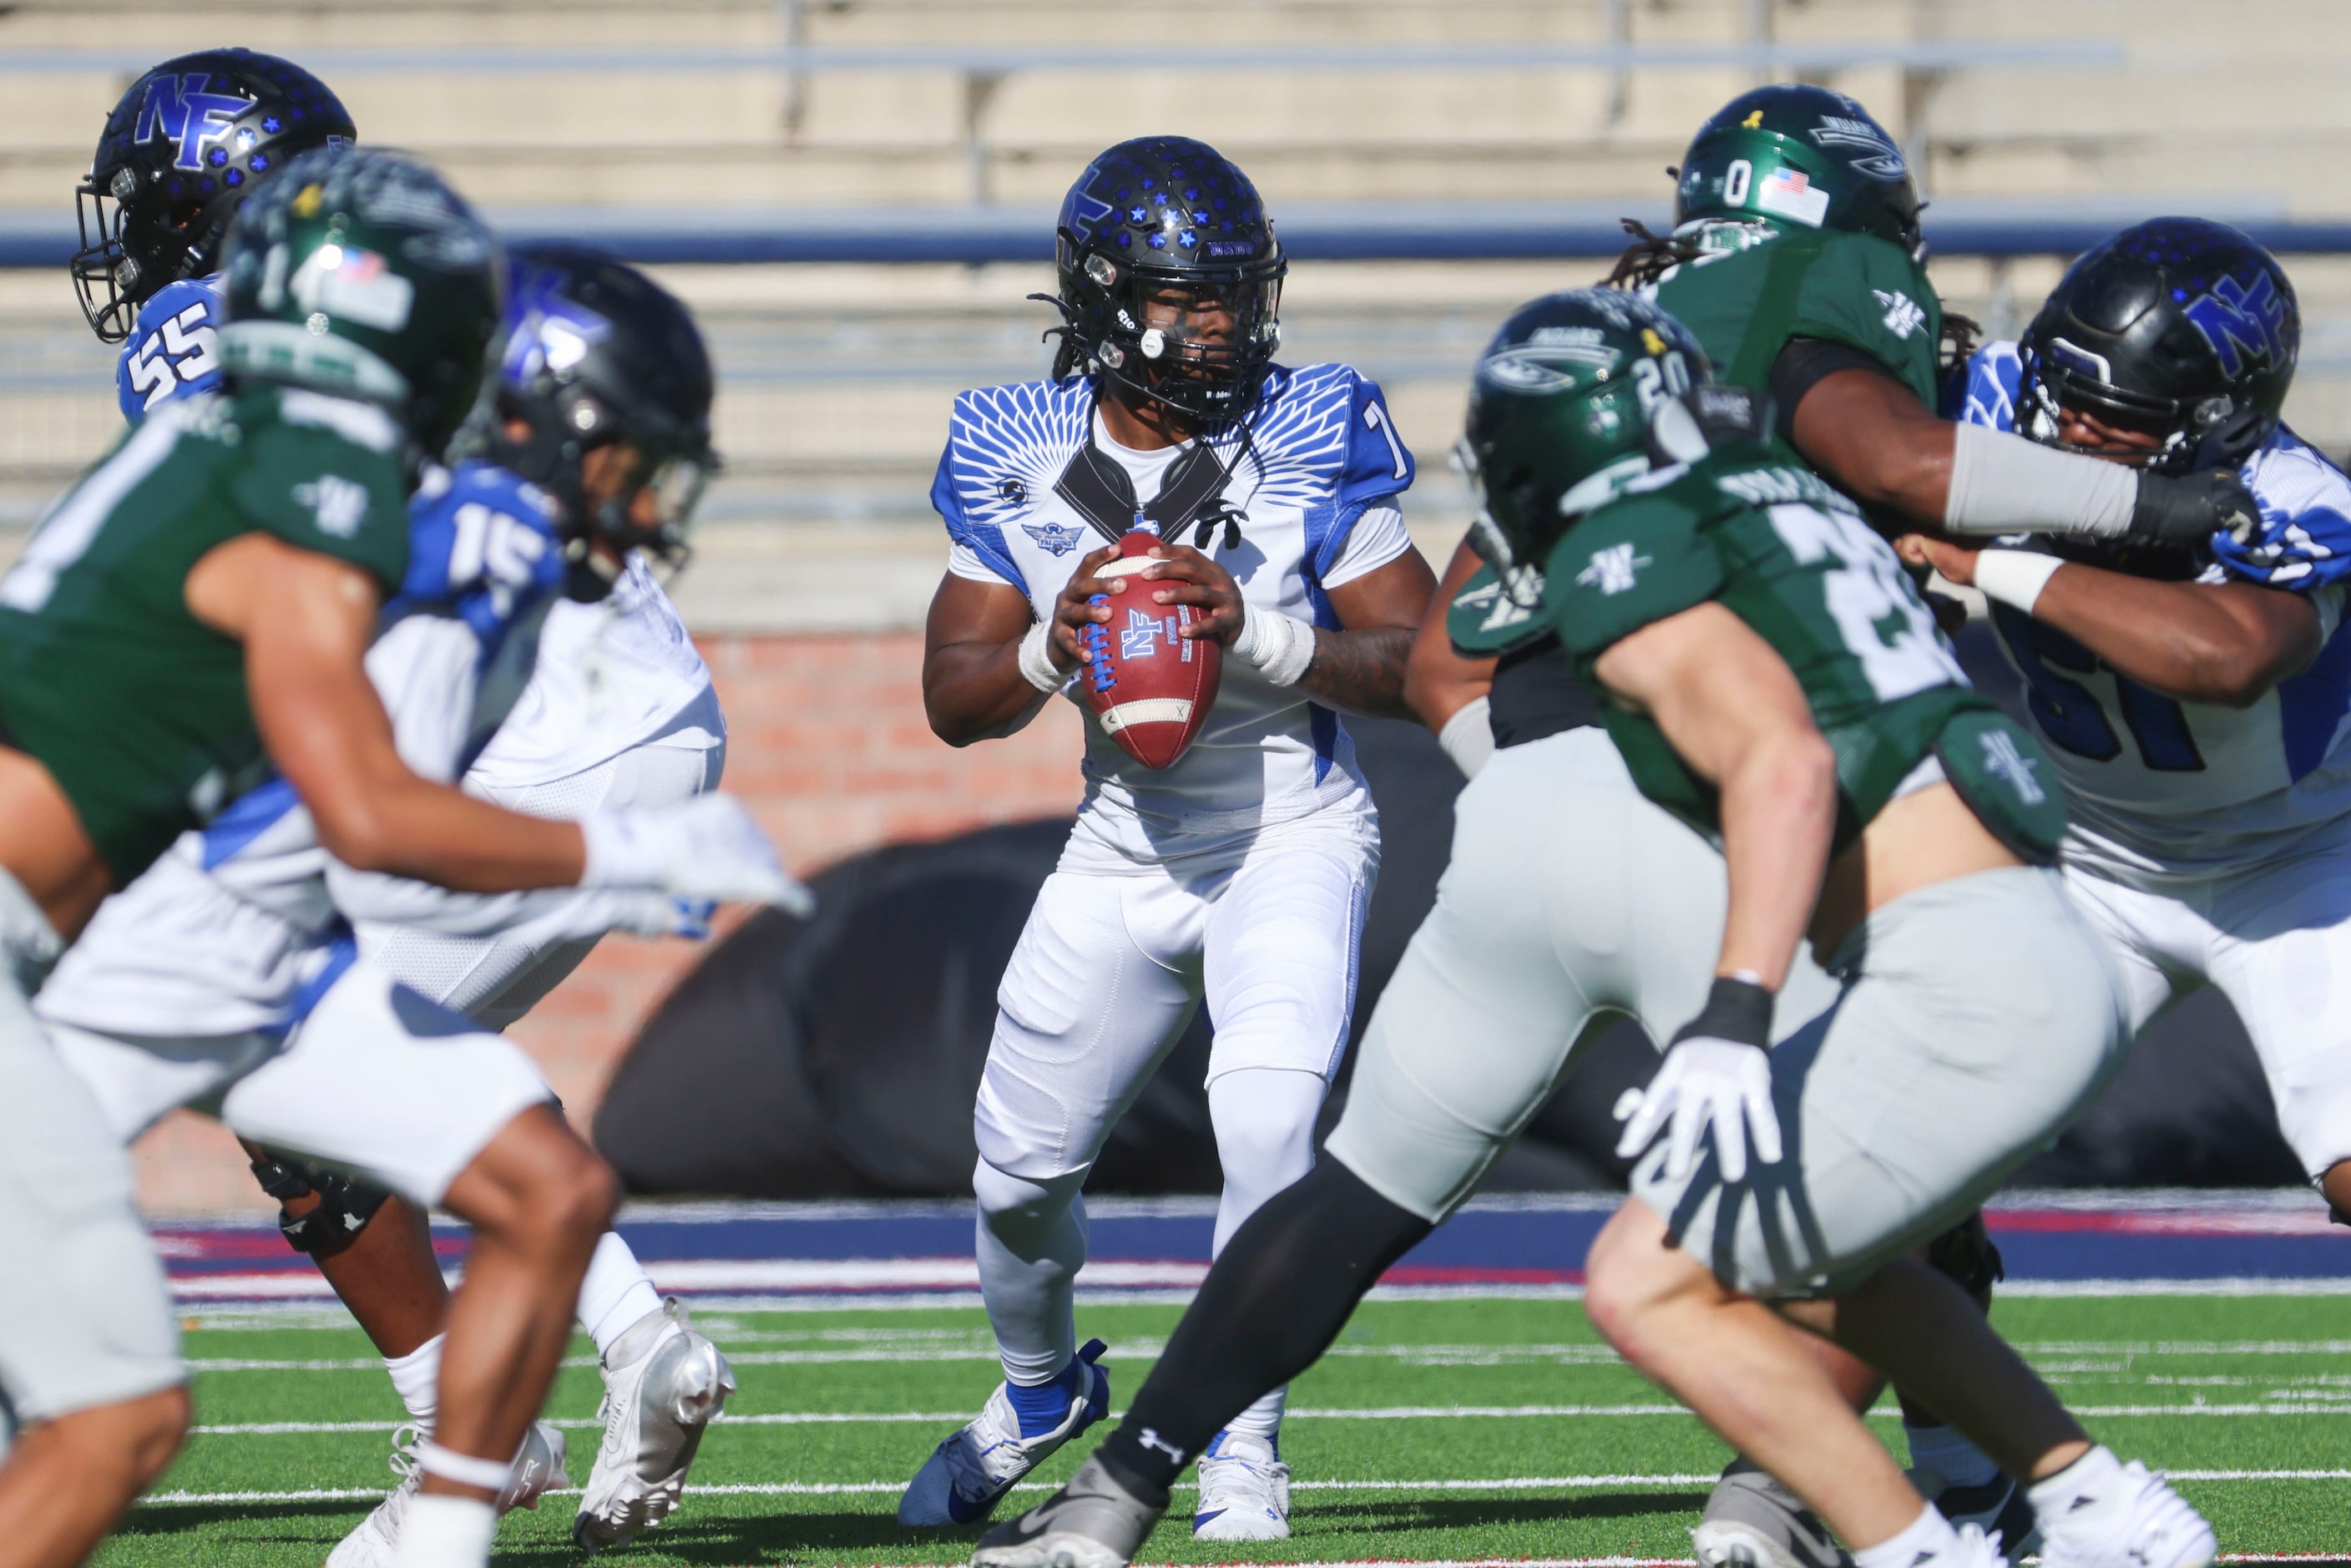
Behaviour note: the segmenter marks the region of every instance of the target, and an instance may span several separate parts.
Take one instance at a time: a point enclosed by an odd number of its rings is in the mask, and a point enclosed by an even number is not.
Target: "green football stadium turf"
[[[1144,1555],[1156,1562],[1681,1558],[1722,1446],[1605,1352],[1574,1301],[1506,1300],[1367,1303],[1332,1354],[1297,1384],[1283,1446],[1298,1477],[1292,1541],[1264,1547],[1196,1548],[1179,1513],[1152,1538]],[[699,1321],[733,1359],[742,1389],[705,1445],[684,1510],[670,1524],[602,1560],[631,1564],[960,1563],[976,1531],[903,1531],[893,1521],[896,1494],[942,1434],[977,1407],[998,1375],[977,1311],[706,1312]],[[2229,1554],[2325,1553],[2351,1546],[2351,1297],[2010,1299],[1999,1322],[2103,1439],[2168,1471],[2215,1522]],[[328,1317],[223,1313],[191,1320],[199,1427],[180,1461],[96,1561],[109,1568],[201,1563],[212,1568],[314,1565],[387,1486],[388,1432],[402,1410],[361,1335]],[[1178,1314],[1172,1307],[1085,1307],[1081,1328],[1109,1340],[1114,1406],[1130,1394]],[[558,1496],[503,1524],[497,1563],[571,1563],[569,1498]],[[573,1445],[575,1481],[592,1456],[597,1383],[582,1341],[551,1402]],[[1061,1479],[1079,1456],[1065,1449],[1039,1479]],[[1899,1424],[1887,1406],[1875,1423],[1899,1448]]]

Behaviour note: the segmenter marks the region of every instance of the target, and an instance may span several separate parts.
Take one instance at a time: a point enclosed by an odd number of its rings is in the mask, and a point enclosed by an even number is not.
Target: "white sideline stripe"
[[[1359,1491],[1505,1491],[1710,1486],[1719,1479],[1719,1470],[1700,1473],[1590,1475],[1433,1480],[1292,1480],[1292,1490]],[[210,1505],[225,1503],[360,1500],[381,1499],[388,1489],[308,1489],[278,1491],[252,1490],[220,1492],[175,1491],[152,1493],[141,1500],[142,1506]],[[684,1490],[692,1496],[818,1496],[896,1494],[905,1490],[903,1480],[863,1482],[797,1482],[694,1484]],[[2351,1479],[2351,1469],[2212,1470],[2166,1470],[2169,1479],[2190,1481],[2292,1481]],[[2231,1561],[2331,1561],[2327,1558],[2240,1556]],[[1051,1491],[1047,1483],[1021,1483],[1012,1490],[1027,1492]],[[581,1488],[551,1490],[547,1496],[580,1496]],[[1195,1490],[1197,1483],[1178,1482],[1170,1490]]]

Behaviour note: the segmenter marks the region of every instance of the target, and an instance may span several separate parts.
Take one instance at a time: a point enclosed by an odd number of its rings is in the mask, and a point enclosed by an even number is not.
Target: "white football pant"
[[[1311,1168],[1314,1121],[1348,1040],[1362,923],[1377,870],[1376,819],[1351,809],[1268,828],[1232,845],[1144,864],[1076,846],[1042,888],[999,987],[998,1019],[976,1107],[977,1247],[982,1288],[1009,1380],[1034,1385],[1061,1372],[1076,1350],[1071,1281],[1086,1258],[1086,1225],[1080,1188],[1113,1124],[1127,1111],[1205,998],[1215,1030],[1207,1085],[1225,1182],[1216,1232],[1217,1249],[1259,1204]],[[1281,1405],[1276,1393],[1233,1427],[1270,1437]]]

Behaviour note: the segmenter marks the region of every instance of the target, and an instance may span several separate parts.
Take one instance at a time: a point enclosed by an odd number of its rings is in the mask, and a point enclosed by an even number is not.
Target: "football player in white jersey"
[[[2235,465],[2261,506],[2259,528],[2215,535],[2208,550],[2033,549],[2011,539],[1980,549],[1918,535],[1899,541],[1904,554],[1986,594],[2003,651],[2024,681],[2029,716],[2062,776],[2072,813],[2064,874],[2077,903],[2113,948],[2134,1030],[2195,986],[2216,986],[2235,1008],[2260,1057],[2286,1141],[2338,1216],[2351,1216],[2351,1010],[2334,991],[2351,973],[2351,644],[2339,632],[2351,562],[2351,479],[2280,420],[2297,360],[2300,321],[2292,284],[2275,260],[2250,237],[2218,223],[2166,217],[2125,231],[2076,260],[2019,342],[1993,342],[1972,355],[1955,413],[1965,421],[2166,473]],[[1990,1461],[1959,1445],[1938,1463],[1991,1473]]]
[[[1905,550],[1987,595],[2003,649],[2025,683],[2029,715],[2062,769],[2076,822],[2066,850],[2069,884],[2119,951],[2136,1026],[2199,982],[2216,985],[2238,1010],[2263,1063],[2286,1140],[2338,1214],[2351,1210],[2351,1010],[2332,1003],[2321,976],[2351,970],[2351,640],[2337,635],[2351,568],[2351,478],[2279,419],[2299,352],[2299,313],[2287,275],[2254,241],[2224,225],[2162,218],[2126,231],[2077,260],[2019,343],[1992,343],[1972,358],[1962,417],[2125,462],[2170,468],[2238,463],[2262,511],[2248,538],[2221,533],[2199,554],[2033,554],[2005,542],[1979,551],[1917,537]]]
[[[706,668],[640,550],[681,555],[680,529],[708,466],[709,363],[689,316],[640,274],[586,257],[545,251],[516,275],[504,391],[509,423],[495,455],[620,542],[598,554],[575,532],[578,569],[613,579],[547,612],[528,690],[465,777],[473,791],[531,815],[576,819],[604,806],[665,805],[715,787],[724,764],[725,727]],[[117,384],[127,420],[219,384],[217,247],[235,208],[292,155],[356,136],[349,113],[319,79],[285,59],[232,48],[181,57],[146,72],[115,107],[78,195],[85,245],[72,265],[88,318],[101,340],[125,341]],[[574,1529],[585,1544],[616,1544],[673,1509],[702,1430],[729,1387],[709,1342],[673,1318],[621,1238],[606,1234],[583,1284],[580,1317],[607,1360],[607,1427]],[[429,1428],[447,1295],[421,1213],[334,1172],[301,1170],[254,1148],[256,1174],[280,1204],[288,1242],[311,1254],[377,1343],[412,1415]],[[536,919],[478,905],[453,917],[440,891],[403,883],[378,886],[359,920],[359,945],[413,989],[501,1030],[561,981],[595,944],[594,908],[533,904]],[[361,1526],[336,1566],[357,1568],[389,1548],[397,1510]],[[634,350],[619,362],[598,292],[623,309],[643,294]],[[418,505],[450,511],[493,503],[477,486],[465,497],[427,488]],[[640,495],[654,527],[641,530],[624,514]]]
[[[976,1523],[1039,1461],[1108,1410],[1100,1343],[1077,1346],[1071,1286],[1087,1251],[1081,1186],[1107,1135],[1205,998],[1216,1030],[1207,1088],[1225,1180],[1214,1243],[1311,1165],[1313,1124],[1348,1039],[1360,929],[1377,865],[1377,820],[1338,710],[1409,716],[1401,688],[1410,643],[1435,586],[1396,507],[1414,467],[1376,387],[1345,365],[1274,365],[1283,258],[1255,188],[1238,168],[1197,141],[1155,136],[1116,145],[1092,162],[1065,198],[1057,230],[1062,346],[1052,380],[961,393],[932,496],[953,543],[928,622],[923,685],[933,730],[958,747],[1013,731],[1075,682],[1082,632],[1118,614],[1190,603],[1227,653],[1219,698],[1189,751],[1163,771],[1145,770],[1088,719],[1084,805],[1057,872],[1044,884],[999,988],[998,1019],[975,1113],[979,1273],[1007,1378],[977,1420],[945,1439],[901,1499],[903,1523]],[[1286,1537],[1289,1472],[1278,1455],[1279,1391],[1238,1418],[1203,1455],[1196,1533],[1209,1540]],[[1122,535],[1140,527],[1165,538],[1161,564],[1116,586],[1094,577]]]

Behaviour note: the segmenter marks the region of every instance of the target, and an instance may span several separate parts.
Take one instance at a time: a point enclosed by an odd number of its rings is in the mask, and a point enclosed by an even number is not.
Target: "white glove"
[[[1670,1143],[1665,1174],[1671,1182],[1685,1178],[1695,1161],[1698,1144],[1709,1123],[1724,1181],[1734,1183],[1744,1179],[1748,1165],[1748,1139],[1750,1130],[1756,1158],[1764,1165],[1776,1164],[1782,1156],[1782,1138],[1773,1106],[1768,1051],[1754,1045],[1698,1036],[1680,1040],[1670,1049],[1647,1088],[1627,1090],[1615,1106],[1615,1116],[1627,1124],[1615,1151],[1620,1158],[1642,1155],[1670,1117]]]
[[[634,887],[660,890],[684,898],[770,904],[801,915],[813,910],[812,894],[783,869],[774,846],[737,799],[713,793],[664,810],[623,809],[596,813],[581,821],[587,861],[580,884],[584,887]]]
[[[1614,1107],[1615,1119],[1627,1123],[1615,1152],[1621,1159],[1643,1155],[1670,1121],[1670,1142],[1664,1173],[1670,1182],[1684,1179],[1695,1163],[1700,1140],[1710,1124],[1722,1178],[1727,1183],[1741,1182],[1747,1174],[1749,1136],[1759,1162],[1769,1166],[1781,1161],[1784,1150],[1772,1101],[1768,1040],[1773,1003],[1772,994],[1746,976],[1717,977],[1701,1013],[1681,1030],[1646,1089],[1626,1090]]]

